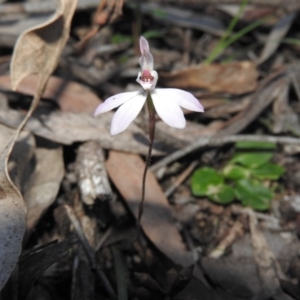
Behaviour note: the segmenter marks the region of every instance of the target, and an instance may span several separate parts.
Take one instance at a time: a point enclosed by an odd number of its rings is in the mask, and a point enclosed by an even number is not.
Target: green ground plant
[[[279,179],[285,171],[284,167],[272,162],[276,145],[272,143],[240,142],[235,145],[237,151],[229,162],[219,171],[209,167],[203,167],[198,169],[193,173],[191,181],[191,188],[194,196],[207,197],[211,200],[220,204],[227,204],[235,201],[239,201],[245,206],[249,206],[256,210],[266,210],[270,207],[271,201],[274,197],[274,193],[271,187],[273,182]]]

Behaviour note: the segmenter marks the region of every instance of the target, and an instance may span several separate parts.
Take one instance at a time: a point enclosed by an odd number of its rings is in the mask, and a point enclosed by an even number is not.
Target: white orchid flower
[[[104,113],[118,107],[119,108],[114,115],[112,120],[110,132],[112,136],[116,135],[124,131],[137,116],[145,103],[148,95],[150,94],[157,114],[166,124],[173,127],[183,129],[186,125],[186,121],[183,112],[180,107],[197,112],[202,112],[204,111],[203,107],[197,99],[190,93],[179,89],[171,88],[162,89],[156,88],[155,89],[158,78],[158,74],[153,68],[154,61],[149,49],[149,45],[147,41],[144,37],[140,37],[140,45],[141,57],[139,61],[142,71],[138,73],[137,82],[141,85],[143,89],[139,91],[121,93],[108,98],[105,102],[99,105],[95,111],[94,116]]]

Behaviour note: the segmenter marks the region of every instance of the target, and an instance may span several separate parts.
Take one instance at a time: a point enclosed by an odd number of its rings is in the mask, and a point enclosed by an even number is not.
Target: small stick
[[[217,247],[212,250],[208,256],[208,257],[213,258],[219,258],[224,255],[224,254],[229,247],[233,244],[236,239],[237,239],[244,234],[242,233],[244,232],[242,223],[238,221],[236,221],[227,234],[224,238],[225,239],[221,240]]]
[[[209,146],[220,146],[228,143],[232,143],[240,141],[268,142],[283,144],[300,145],[300,138],[295,138],[283,136],[256,135],[232,135],[228,136],[218,137],[210,136],[202,137],[184,148],[174,152],[168,156],[164,158],[152,166],[150,169],[154,172],[158,171],[162,167],[164,167],[169,164],[175,161],[196,150]]]
[[[176,180],[164,193],[167,198],[171,195],[191,173],[197,165],[200,162],[196,161],[193,161],[180,175]]]

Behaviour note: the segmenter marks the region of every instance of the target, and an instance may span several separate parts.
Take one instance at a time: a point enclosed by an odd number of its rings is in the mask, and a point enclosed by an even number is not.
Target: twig
[[[248,4],[255,5],[263,6],[280,7],[284,7],[290,10],[291,9],[299,8],[300,4],[298,0],[249,0]],[[189,5],[198,6],[206,4],[214,5],[229,4],[241,4],[241,0],[168,0],[164,2],[172,3]],[[158,2],[158,0],[152,0],[153,4],[154,3]]]
[[[93,23],[90,29],[80,42],[76,45],[77,50],[81,50],[84,48],[91,38],[95,36],[103,26],[109,23],[113,23],[120,15],[122,15],[123,0],[104,0],[100,1],[92,20]]]
[[[241,141],[266,142],[276,143],[281,144],[300,145],[300,138],[295,138],[283,136],[254,135],[230,135],[232,136],[216,137],[212,136],[202,137],[186,147],[182,149],[175,152],[161,160],[157,163],[150,167],[151,171],[155,172],[162,167],[166,166],[166,165],[175,161],[196,150],[209,146],[220,146],[229,143],[233,143]]]
[[[197,161],[193,161],[180,175],[176,180],[165,192],[165,196],[168,198],[181,184],[191,173],[197,165],[199,162]]]
[[[128,300],[127,288],[126,271],[126,267],[123,260],[122,255],[118,249],[114,246],[112,246],[111,249],[113,254],[114,260],[116,277],[117,281],[118,296],[118,300]]]
[[[79,221],[73,210],[70,206],[66,205],[62,206],[64,207],[69,218],[74,227],[76,233],[78,237],[82,244],[86,254],[90,262],[92,268],[96,273],[108,295],[111,299],[116,299],[116,295],[111,285],[106,276],[99,267],[97,263],[96,258],[94,251],[89,244],[87,239],[82,229]]]
[[[244,232],[242,223],[238,221],[236,221],[227,234],[224,238],[225,239],[221,240],[217,247],[212,250],[208,256],[208,257],[213,258],[219,258],[224,255],[225,251],[233,244],[235,240],[242,236],[243,232]]]

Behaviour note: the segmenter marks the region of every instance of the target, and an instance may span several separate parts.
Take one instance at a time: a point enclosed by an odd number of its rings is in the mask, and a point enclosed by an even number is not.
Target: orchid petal
[[[140,65],[142,70],[145,70],[147,67],[149,70],[153,70],[154,60],[152,54],[150,53],[148,41],[142,36],[140,38],[140,48],[141,56],[139,60]]]
[[[134,92],[130,92],[120,93],[111,97],[109,97],[106,101],[102,103],[97,107],[95,111],[94,116],[96,116],[102,113],[104,113],[113,109],[119,106],[140,94],[142,93],[140,91],[136,91]]]
[[[112,120],[110,132],[112,136],[117,134],[125,130],[129,125],[137,116],[141,110],[146,100],[146,96],[140,93],[135,96],[129,100],[124,103],[116,112],[114,115]]]
[[[159,89],[160,96],[164,99],[171,99],[176,102],[182,107],[189,110],[199,112],[204,112],[204,109],[197,98],[196,98],[190,93],[180,89],[169,88],[167,89]]]
[[[184,115],[178,103],[174,101],[173,102],[171,98],[166,97],[165,93],[161,93],[162,89],[157,89],[151,93],[151,95],[155,109],[160,118],[167,124],[170,126],[177,128],[185,128],[186,124],[186,119],[185,121]]]

